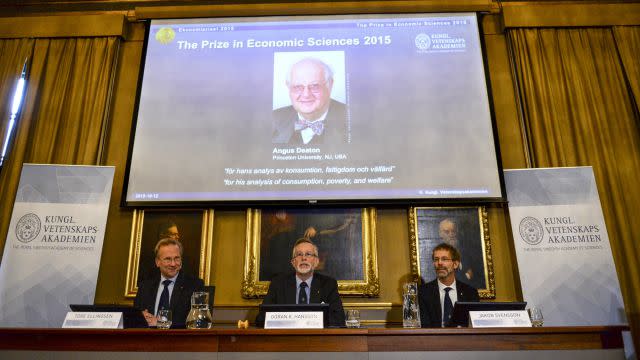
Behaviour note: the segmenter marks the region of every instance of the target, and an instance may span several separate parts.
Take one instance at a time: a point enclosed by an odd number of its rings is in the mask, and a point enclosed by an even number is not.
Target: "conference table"
[[[622,331],[628,331],[628,326],[588,326],[583,327],[560,327],[477,329],[466,328],[436,329],[373,328],[343,329],[293,330],[238,329],[227,327],[216,327],[205,330],[183,330],[125,329],[121,330],[6,328],[0,329],[0,359],[16,359],[173,359],[396,359],[539,359],[543,357],[586,360],[593,359],[624,359]]]

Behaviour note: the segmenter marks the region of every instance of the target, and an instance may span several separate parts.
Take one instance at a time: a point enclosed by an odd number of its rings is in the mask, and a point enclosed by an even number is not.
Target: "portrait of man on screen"
[[[348,138],[347,113],[347,107],[344,101],[339,101],[340,97],[346,97],[343,83],[337,85],[337,81],[344,82],[344,52],[295,53],[276,54],[274,64],[274,101],[272,142],[276,144],[299,145],[316,145],[330,143],[346,143]],[[336,64],[340,65],[340,77],[336,73]]]

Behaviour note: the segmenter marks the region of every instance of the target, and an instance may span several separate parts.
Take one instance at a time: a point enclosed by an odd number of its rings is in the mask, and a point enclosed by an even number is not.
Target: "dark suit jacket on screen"
[[[442,314],[438,284],[437,285],[437,279],[425,284],[421,284],[419,288],[419,300],[421,324],[422,327],[442,327]],[[463,302],[479,302],[479,295],[476,289],[456,279],[456,285],[458,301]]]
[[[170,300],[170,309],[172,312],[172,319],[173,323],[172,327],[180,328],[185,327],[186,319],[191,307],[191,295],[196,291],[204,291],[204,284],[202,280],[183,273],[183,271],[180,271],[173,289]],[[134,303],[134,307],[143,310],[147,310],[152,314],[155,308],[155,304],[158,288],[160,284],[160,276],[159,272],[157,276],[144,280],[140,284]]]
[[[312,282],[310,286],[310,296],[309,303],[319,304],[323,302],[329,304],[329,310],[327,324],[324,326],[345,326],[345,321],[344,310],[338,292],[337,282],[334,278],[314,272]],[[268,292],[262,303],[265,304],[296,304],[296,296],[297,298],[295,273],[292,272],[279,275],[272,279]],[[264,327],[265,314],[261,311],[256,318],[256,325],[260,327]]]
[[[307,145],[313,145],[330,143],[343,144],[347,142],[348,131],[347,126],[347,109],[345,104],[332,99],[329,108],[327,115],[324,121],[325,125],[322,135],[315,135]],[[273,115],[273,126],[272,143],[277,144],[300,145],[304,145],[300,133],[295,131],[295,123],[298,119],[298,114],[292,105],[274,110]]]

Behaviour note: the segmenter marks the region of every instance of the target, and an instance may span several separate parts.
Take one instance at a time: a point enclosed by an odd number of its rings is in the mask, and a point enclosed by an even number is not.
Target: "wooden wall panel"
[[[100,267],[95,302],[100,303],[122,303],[124,299],[125,284],[128,254],[133,216],[133,210],[120,208],[120,200],[123,189],[129,143],[137,86],[138,73],[142,55],[143,39],[122,41],[120,47],[116,77],[114,83],[109,133],[104,150],[104,165],[110,165],[115,166],[114,180]],[[129,24],[131,34],[144,32],[144,25],[140,23]]]
[[[502,8],[505,27],[553,27],[594,26],[629,25],[640,25],[640,3],[589,3],[582,1],[574,1],[572,2],[555,2],[551,3],[539,2],[502,2]]]
[[[107,36],[124,36],[126,33],[126,25],[125,16],[121,14],[105,14],[107,15],[45,16],[15,17],[0,17],[0,38],[42,37]]]

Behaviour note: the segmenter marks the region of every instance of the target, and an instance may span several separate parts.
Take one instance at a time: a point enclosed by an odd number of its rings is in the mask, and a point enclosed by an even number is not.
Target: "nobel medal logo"
[[[164,27],[159,29],[155,36],[155,39],[162,44],[168,44],[174,40],[175,36],[175,32],[172,28],[168,27]]]
[[[16,226],[16,236],[18,240],[24,243],[30,242],[36,238],[40,232],[41,228],[41,221],[38,216],[32,213],[29,213],[20,218]]]
[[[416,47],[420,50],[428,50],[431,46],[431,39],[427,34],[421,33],[417,35],[415,39],[415,43]]]
[[[525,242],[530,245],[536,245],[540,243],[543,238],[544,230],[542,224],[536,218],[530,217],[526,217],[521,220],[519,227],[519,231],[520,235]]]

